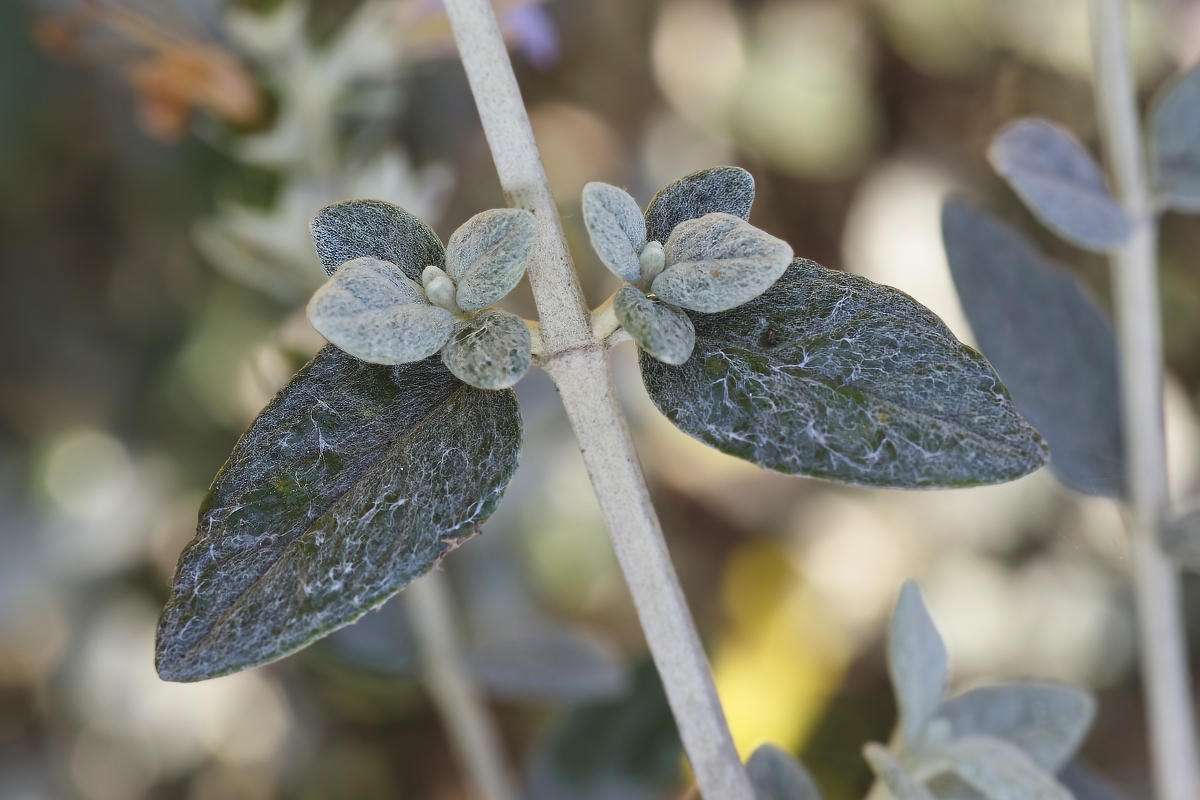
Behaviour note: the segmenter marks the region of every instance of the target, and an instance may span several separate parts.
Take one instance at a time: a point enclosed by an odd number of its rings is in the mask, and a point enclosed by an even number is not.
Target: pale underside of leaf
[[[513,385],[520,379],[531,363],[531,337],[527,326],[519,317],[494,309],[487,309],[468,323],[460,323],[443,351],[443,361],[453,374],[470,385],[482,389],[502,389]]]
[[[933,800],[933,796],[926,787],[909,775],[891,752],[878,743],[869,743],[863,747],[863,754],[875,775],[880,779],[897,800]]]
[[[495,302],[512,290],[523,276],[536,236],[536,226],[533,214],[525,209],[492,209],[473,216],[451,236],[446,252],[446,270],[457,285],[456,302],[465,311],[479,310]]]
[[[634,287],[626,286],[619,290],[614,297],[613,308],[618,320],[642,350],[665,363],[675,365],[684,363],[692,353],[695,341],[695,332],[691,319],[682,310],[650,298]]]
[[[1042,119],[1030,118],[1007,125],[993,140],[988,153],[993,166],[1041,221],[1057,234],[1079,247],[1100,252],[1108,251],[1122,245],[1132,233],[1132,224],[1127,214],[1113,199],[1103,175],[1093,158],[1069,132]]]
[[[728,166],[705,169],[688,175],[664,187],[650,202],[645,213],[647,240],[665,243],[676,226],[686,220],[698,218],[710,213],[726,213],[748,220],[755,193],[753,177],[744,169]]]
[[[920,745],[927,725],[937,714],[949,683],[948,655],[943,641],[926,607],[921,591],[915,582],[908,580],[902,587],[891,622],[888,640],[888,668],[896,696],[901,726],[907,747],[914,748]]]
[[[1073,276],[1044,258],[1025,237],[980,212],[959,203],[946,203],[942,218],[943,236],[951,272],[965,312],[983,352],[1004,381],[1020,411],[1045,438],[1051,450],[1050,470],[1070,488],[1083,493],[1119,497],[1124,494],[1125,473],[1116,341],[1107,319]]]
[[[801,764],[792,756],[777,746],[766,744],[756,749],[745,766],[755,793],[756,800],[821,800],[821,795],[811,777]]]
[[[390,368],[366,364],[327,346],[271,403],[245,433],[217,477],[201,509],[197,535],[180,557],[171,597],[159,626],[156,663],[164,680],[193,681],[223,675],[283,657],[361,616],[434,566],[447,551],[472,534],[494,509],[515,468],[520,446],[520,415],[512,392],[481,392],[461,384],[436,359]]]
[[[629,194],[617,187],[599,182],[591,182],[584,187],[582,198],[582,208],[584,220],[593,248],[604,265],[617,276],[628,282],[638,282],[640,273],[639,252],[646,242],[646,224],[641,211],[636,202]]]
[[[1167,86],[1151,112],[1151,141],[1156,189],[1168,206],[1178,210],[1190,212],[1200,211],[1200,68],[1195,67]]]
[[[1073,800],[1070,792],[1023,751],[1014,745],[999,739],[982,736],[973,736],[955,740],[947,744],[932,757],[944,761],[947,768],[966,784],[990,800]]]
[[[354,200],[326,207],[317,214],[310,226],[313,241],[323,268],[330,276],[343,263],[365,255],[395,264],[411,279],[419,281],[424,267],[430,265],[441,267],[445,262],[444,248],[436,235],[428,225],[395,205],[379,200]]]
[[[980,485],[1014,480],[1046,464],[1047,452],[1039,436],[1019,415],[1006,390],[982,356],[957,341],[936,315],[899,291],[798,258],[768,291],[746,305],[720,314],[690,314],[696,331],[696,349],[685,365],[669,366],[643,355],[641,365],[646,386],[657,407],[682,431],[727,453],[772,470],[859,485],[912,488]]]
[[[793,254],[790,245],[750,225],[739,217],[723,213],[715,213],[680,223],[674,230],[665,245],[666,265],[664,271],[653,280],[653,292],[666,302],[705,313],[725,311],[748,302],[768,289],[789,266]]]
[[[1044,769],[1053,774],[1063,768],[1082,744],[1095,716],[1095,700],[1089,692],[1078,688],[1036,683],[1014,683],[976,688],[947,700],[938,714],[949,721],[954,737],[983,735],[1004,739],[1019,747]]]

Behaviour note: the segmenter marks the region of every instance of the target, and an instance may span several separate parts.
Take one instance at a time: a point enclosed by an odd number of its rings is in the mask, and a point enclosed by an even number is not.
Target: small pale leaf
[[[618,696],[629,689],[630,676],[627,669],[605,643],[568,629],[550,628],[490,642],[466,655],[467,665],[480,684],[493,696],[516,700],[551,700],[561,702],[585,702]]]
[[[1036,683],[1013,683],[976,688],[947,700],[938,713],[949,721],[954,737],[982,735],[1003,739],[1017,745],[1045,770],[1055,774],[1073,757],[1087,734],[1095,715],[1095,701],[1090,692],[1077,688]]]
[[[792,249],[787,243],[750,225],[739,217],[723,213],[712,213],[698,219],[684,221],[676,227],[665,245],[666,261],[664,271],[653,280],[652,289],[659,298],[669,303],[704,313],[716,313],[743,305],[766,291],[786,270],[792,259]]]
[[[821,795],[807,770],[791,755],[777,746],[766,744],[756,749],[745,766],[755,792],[756,800],[821,800]]]
[[[748,220],[754,197],[754,179],[746,170],[736,167],[726,166],[706,169],[688,175],[670,184],[659,191],[649,204],[645,213],[648,240],[665,243],[677,225],[686,220],[699,218],[710,213],[726,213]]]
[[[974,736],[951,741],[936,754],[946,759],[952,771],[966,784],[991,800],[1074,800],[1069,791],[1020,748],[1004,740],[982,736]]]
[[[958,342],[935,315],[899,291],[798,258],[774,286],[747,305],[717,315],[689,313],[696,331],[695,353],[682,366],[668,366],[643,353],[640,361],[646,388],[657,407],[682,431],[720,450],[772,470],[859,485],[906,488],[965,486],[1003,482],[1020,477],[1045,464],[1046,448],[1034,430],[1020,417],[1001,383],[982,356]]]
[[[326,207],[317,214],[310,226],[314,244],[323,267],[330,276],[343,263],[365,255],[395,264],[411,279],[419,281],[424,267],[430,265],[441,267],[445,262],[444,248],[434,231],[425,223],[393,204],[376,200],[354,200]]]
[[[281,391],[240,439],[202,504],[197,535],[180,556],[170,599],[159,624],[156,657],[159,674],[168,681],[194,681],[220,676],[278,659],[351,622],[433,567],[446,552],[473,534],[494,509],[517,466],[522,424],[512,392],[481,392],[458,381],[435,359],[394,367],[370,366],[328,345]]]
[[[863,749],[863,754],[875,775],[880,779],[897,800],[934,800],[933,796],[927,788],[908,774],[892,753],[878,743],[867,743]]]
[[[641,211],[634,199],[620,188],[600,182],[590,182],[584,188],[582,196],[584,220],[593,248],[604,265],[617,276],[630,283],[636,283],[640,276],[639,252],[646,242],[646,224]]]
[[[613,309],[622,326],[642,349],[664,363],[675,365],[684,363],[690,356],[695,343],[695,332],[691,319],[681,310],[662,302],[651,299],[633,286],[624,286],[614,296]]]
[[[1188,212],[1200,212],[1200,67],[1193,67],[1190,71],[1171,82],[1154,103],[1151,113],[1151,142],[1156,189],[1168,206],[1177,210]]]
[[[925,605],[920,589],[914,581],[908,579],[902,587],[891,622],[888,640],[888,666],[896,697],[902,729],[907,748],[919,747],[927,725],[937,714],[949,683],[948,656],[944,643]]]
[[[482,312],[470,322],[458,324],[442,355],[443,361],[453,374],[470,385],[480,389],[503,389],[513,385],[520,379],[531,363],[531,337],[527,326],[519,317],[494,309],[489,309]]]
[[[1164,524],[1161,538],[1163,547],[1171,557],[1184,566],[1193,570],[1200,570],[1200,505],[1176,517],[1170,519]]]
[[[536,225],[534,215],[526,209],[490,209],[474,216],[453,233],[447,245],[446,270],[457,285],[456,303],[465,311],[474,311],[487,307],[507,294],[519,283],[531,254],[536,234]]]
[[[1081,248],[1101,252],[1112,250],[1125,242],[1132,232],[1132,224],[1127,214],[1112,198],[1102,172],[1091,156],[1069,132],[1042,119],[1030,118],[1012,123],[999,132],[993,140],[988,153],[992,165],[1043,223],[1058,235]]]
[[[1070,273],[1046,260],[1029,241],[1008,227],[967,206],[952,202],[945,205],[942,218],[943,236],[952,275],[965,312],[983,352],[1005,382],[1019,410],[1046,439],[1051,451],[1050,468],[1065,485],[1082,493],[1118,497],[1124,494],[1124,459],[1116,342],[1110,326],[1100,310]]]

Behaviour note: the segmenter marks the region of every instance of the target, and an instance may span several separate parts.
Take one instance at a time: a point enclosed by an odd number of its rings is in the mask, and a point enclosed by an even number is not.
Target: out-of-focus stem
[[[1118,197],[1135,224],[1132,238],[1111,257],[1119,347],[1126,461],[1127,518],[1131,534],[1134,577],[1140,627],[1142,677],[1148,714],[1154,783],[1158,800],[1196,800],[1200,795],[1200,770],[1177,571],[1161,550],[1157,533],[1169,500],[1165,449],[1161,328],[1157,278],[1157,218],[1148,178],[1128,38],[1128,10],[1123,0],[1090,0],[1096,95],[1102,133]]]

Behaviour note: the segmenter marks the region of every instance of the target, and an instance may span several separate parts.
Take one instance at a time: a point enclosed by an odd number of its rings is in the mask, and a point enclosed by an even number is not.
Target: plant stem
[[[1157,533],[1169,502],[1163,412],[1163,362],[1157,278],[1157,214],[1148,180],[1127,31],[1128,11],[1123,0],[1090,0],[1096,95],[1100,120],[1117,196],[1135,223],[1133,235],[1111,258],[1119,348],[1126,462],[1127,518],[1131,534],[1135,586],[1141,635],[1142,675],[1148,715],[1154,783],[1159,800],[1196,800],[1200,795],[1200,769],[1177,571],[1161,550]]]
[[[466,670],[456,632],[457,624],[448,583],[444,574],[435,569],[410,585],[403,594],[411,615],[423,665],[424,683],[433,700],[460,762],[472,785],[472,796],[481,800],[515,800],[518,796],[506,767],[500,738],[476,684]]]
[[[579,443],[592,483],[693,770],[706,800],[755,800],[752,789],[729,732],[708,663],[668,553],[612,379],[607,344],[593,336],[590,317],[582,295],[555,204],[490,0],[446,0],[445,6],[503,189],[511,205],[534,211],[538,224],[538,237],[528,271],[541,323],[543,352],[537,361],[556,382]]]

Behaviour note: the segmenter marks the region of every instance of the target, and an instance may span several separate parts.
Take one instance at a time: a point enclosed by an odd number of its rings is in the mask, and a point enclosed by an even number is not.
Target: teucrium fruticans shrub
[[[311,322],[331,341],[269,405],[243,436],[203,502],[197,536],[183,552],[159,631],[157,657],[160,674],[171,680],[201,680],[277,659],[352,621],[433,567],[447,551],[475,533],[496,506],[517,465],[522,423],[511,387],[537,358],[528,325],[493,305],[519,283],[532,252],[535,225],[530,211],[490,210],[471,218],[443,245],[428,226],[391,204],[366,199],[327,207],[312,222],[313,241],[329,279],[308,305]],[[643,214],[631,197],[615,187],[591,183],[584,192],[584,219],[601,260],[628,283],[612,299],[612,313],[640,348],[644,383],[656,405],[684,432],[728,453],[778,471],[854,484],[907,488],[979,485],[1015,479],[1045,464],[1047,447],[1021,415],[986,360],[954,338],[938,318],[903,293],[796,258],[787,244],[747,223],[755,189],[746,171],[727,166],[694,173],[662,189]]]

